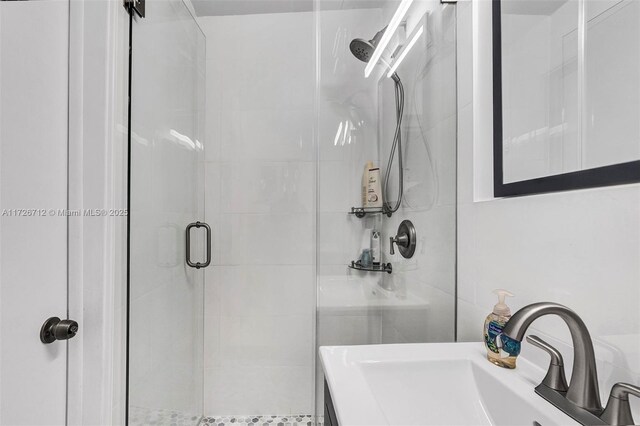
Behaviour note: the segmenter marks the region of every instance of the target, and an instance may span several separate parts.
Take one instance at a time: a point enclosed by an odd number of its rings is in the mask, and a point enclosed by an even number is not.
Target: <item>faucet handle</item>
[[[640,397],[640,387],[626,383],[616,383],[612,389],[606,406],[600,417],[604,421],[610,425],[633,425],[634,422],[630,408],[628,396],[630,394]]]
[[[394,247],[393,248],[394,242],[399,249],[407,247],[409,244],[409,237],[405,234],[398,234],[398,235],[394,237],[390,237],[390,254],[394,256],[395,252]]]
[[[551,358],[549,367],[547,373],[542,382],[542,384],[554,390],[561,392],[567,392],[568,388],[564,368],[564,363],[562,355],[558,350],[543,340],[539,336],[531,335],[526,337],[527,342],[543,350],[549,354]]]

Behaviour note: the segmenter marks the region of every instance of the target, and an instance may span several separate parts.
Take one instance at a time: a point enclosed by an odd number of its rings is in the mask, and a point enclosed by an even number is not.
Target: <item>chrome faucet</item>
[[[618,426],[623,425],[634,425],[635,423],[633,419],[629,403],[628,396],[633,395],[640,398],[640,387],[625,383],[616,383],[612,389],[606,406],[600,418],[606,422],[606,424]]]
[[[574,359],[571,379],[566,393],[549,387],[544,382],[535,389],[537,393],[570,416],[583,424],[606,424],[598,417],[603,411],[600,399],[594,349],[590,335],[585,324],[575,312],[567,307],[556,303],[544,302],[528,305],[514,313],[503,329],[503,334],[520,342],[524,339],[525,333],[533,321],[544,315],[556,315],[564,320],[570,331],[574,349]]]

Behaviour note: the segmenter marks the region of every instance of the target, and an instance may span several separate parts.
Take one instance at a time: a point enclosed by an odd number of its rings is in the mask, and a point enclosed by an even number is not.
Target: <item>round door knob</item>
[[[40,339],[42,343],[49,344],[57,340],[67,340],[73,337],[77,334],[79,327],[78,322],[69,319],[63,320],[57,317],[48,318],[43,325],[40,332]]]

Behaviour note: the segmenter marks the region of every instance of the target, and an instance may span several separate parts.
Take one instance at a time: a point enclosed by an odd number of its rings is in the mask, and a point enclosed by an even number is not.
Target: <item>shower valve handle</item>
[[[400,234],[402,235],[398,235],[395,237],[390,237],[390,254],[393,255],[395,254],[394,245],[394,243],[399,246],[403,247],[407,247],[409,244],[409,237],[405,234]]]
[[[407,259],[411,258],[415,252],[416,244],[416,231],[414,226],[410,220],[403,220],[399,226],[395,237],[390,237],[390,254],[395,255],[394,244],[395,242],[396,247],[402,256]]]

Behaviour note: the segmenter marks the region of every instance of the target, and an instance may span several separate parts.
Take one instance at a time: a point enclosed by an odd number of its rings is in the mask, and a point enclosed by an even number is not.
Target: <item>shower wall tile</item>
[[[369,87],[368,91],[356,92],[344,82],[342,86],[331,88],[322,87],[320,92],[324,94],[325,99],[319,101],[318,132],[319,155],[320,161],[339,161],[346,162],[362,160],[375,160],[378,155],[376,106],[379,99],[375,95],[377,87]],[[351,63],[356,66],[361,66],[356,62]],[[361,75],[356,78],[361,79]]]
[[[205,141],[219,141],[221,137],[222,121],[222,110],[217,108],[207,107],[205,114]],[[205,143],[205,160],[209,162],[220,161],[221,157],[221,144]]]
[[[215,243],[216,247],[212,252],[219,255],[211,260],[214,266],[227,265],[239,265],[244,257],[243,249],[245,240],[242,225],[243,215],[217,214],[209,213],[210,209],[206,208],[207,222],[214,222],[212,225],[212,232],[214,228],[218,228],[218,232],[215,236],[216,241]]]
[[[377,344],[381,343],[381,315],[378,313],[372,313],[360,312],[359,314],[347,315],[326,315],[318,328],[318,346],[349,345]]]
[[[313,129],[312,125],[314,117],[313,109],[283,109],[276,107],[262,109],[250,108],[252,109],[234,110],[225,109],[222,114],[221,132],[220,141],[221,157],[223,161],[252,160],[275,161],[313,161],[315,157],[315,150],[313,142]]]
[[[314,242],[313,237],[314,215],[310,213],[290,214],[223,214],[216,218],[219,222],[220,235],[218,239],[221,247],[220,257],[213,262],[218,265],[313,265],[314,255]]]
[[[314,206],[314,193],[313,188],[315,177],[315,164],[311,162],[262,162],[258,161],[244,162],[222,162],[220,169],[221,176],[219,180],[222,189],[221,200],[222,213],[312,213]]]
[[[200,20],[207,35],[207,59],[216,63],[219,71],[213,84],[220,90],[220,97],[225,108],[236,109],[267,109],[289,107],[301,108],[313,106],[315,80],[314,60],[316,56],[313,41],[313,15],[309,13],[301,13],[295,14],[283,13],[279,14],[245,15],[240,17],[228,16],[201,18]]]
[[[312,334],[310,330],[313,324],[311,314],[300,316],[284,315],[262,316],[252,315],[251,306],[247,304],[234,316],[221,316],[220,326],[221,366],[231,369],[240,366],[311,366],[312,362],[310,349],[312,342]]]
[[[246,239],[245,248],[246,261],[256,264],[312,265],[314,260],[314,240],[313,235],[314,223],[314,214],[284,214],[282,215],[245,215],[244,231]]]
[[[233,368],[211,368],[205,369],[205,412],[226,413],[262,413],[277,412],[283,414],[292,414],[307,413],[312,411],[313,391],[312,377],[309,373],[309,367],[280,367],[245,366]]]
[[[472,8],[470,2],[458,4],[457,31],[457,78],[458,86],[457,90],[458,96],[458,108],[460,109],[469,105],[473,99],[472,95],[473,91],[473,56],[469,48],[473,42],[473,27],[467,23],[472,22]]]
[[[221,201],[222,187],[221,183],[222,167],[217,167],[211,164],[205,167],[205,206],[210,213],[213,214],[219,213],[221,209]]]
[[[205,337],[205,415],[264,415],[310,413],[313,402],[312,383],[313,341],[315,298],[315,258],[316,148],[314,142],[315,51],[312,13],[202,17],[200,23],[207,37],[207,195],[206,216],[214,235],[212,268],[206,270]]]
[[[318,261],[320,265],[341,265],[346,266],[348,262],[344,259],[354,259],[358,256],[365,227],[368,222],[342,212],[336,213],[318,213],[318,224],[322,234],[318,242]]]
[[[220,272],[219,282],[215,283],[220,289],[221,300],[225,302],[218,308],[221,316],[243,316],[293,315],[300,316],[309,315],[308,304],[313,301],[314,293],[312,286],[299,285],[314,278],[313,268],[309,265],[301,266],[260,265],[262,266],[226,266],[218,268]]]
[[[349,210],[350,206],[357,206],[361,204],[360,186],[351,185],[357,178],[361,178],[362,170],[357,170],[350,162],[344,161],[322,161],[319,165],[319,176],[320,180],[323,184],[319,189],[319,204],[321,212],[339,212],[343,213]]]

